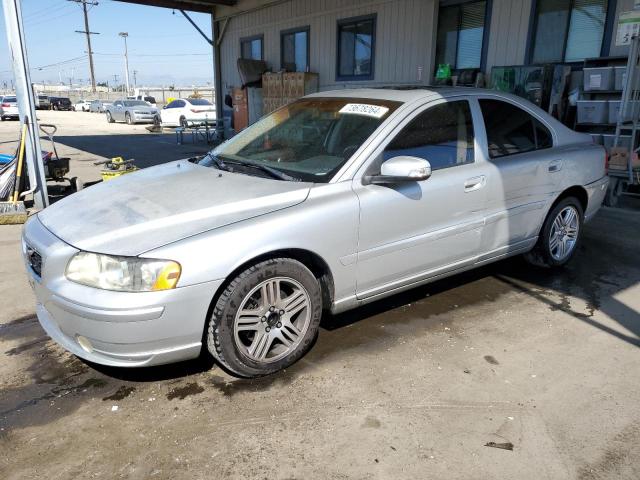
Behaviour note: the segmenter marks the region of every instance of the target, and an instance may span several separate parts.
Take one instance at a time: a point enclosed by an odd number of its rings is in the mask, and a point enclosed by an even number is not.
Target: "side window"
[[[512,104],[499,100],[480,99],[479,101],[486,128],[489,154],[490,158],[495,158],[532,151],[538,149],[548,148],[552,147],[552,139],[550,131],[539,121],[525,111]]]
[[[176,104],[177,100],[176,102],[175,100],[171,102],[165,107],[168,109],[172,108],[176,108],[177,105]]]
[[[122,104],[123,103],[119,101],[115,101],[117,102],[114,102],[114,106],[121,106]]]
[[[175,108],[180,108],[185,107],[186,104],[185,103],[183,100],[176,100],[175,103],[176,103]]]
[[[413,156],[423,158],[429,161],[433,170],[441,169],[466,164],[474,162],[474,136],[473,125],[469,103],[465,100],[443,103],[427,109],[416,117],[406,126],[402,130],[386,148],[383,155],[384,160],[401,155]]]

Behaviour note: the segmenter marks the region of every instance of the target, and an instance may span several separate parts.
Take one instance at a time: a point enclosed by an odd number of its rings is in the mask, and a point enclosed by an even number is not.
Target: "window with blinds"
[[[536,24],[532,58],[532,63],[569,62],[578,62],[587,58],[600,56],[601,52],[607,13],[607,0],[537,0],[536,11]]]
[[[484,36],[487,1],[473,1],[450,6],[441,7],[439,11],[436,56],[438,64],[448,64],[455,69],[481,68],[482,49]]]

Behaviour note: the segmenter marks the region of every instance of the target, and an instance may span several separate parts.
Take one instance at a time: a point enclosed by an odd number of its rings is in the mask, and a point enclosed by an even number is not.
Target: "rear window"
[[[3,102],[13,103],[17,102],[17,100],[15,96],[11,97],[8,96],[3,98]]]
[[[150,96],[147,96],[143,99],[147,102],[152,103],[156,103],[156,101],[154,97]]]
[[[204,105],[210,106],[213,104],[212,103],[205,99],[189,99],[188,101],[193,105],[206,106]]]

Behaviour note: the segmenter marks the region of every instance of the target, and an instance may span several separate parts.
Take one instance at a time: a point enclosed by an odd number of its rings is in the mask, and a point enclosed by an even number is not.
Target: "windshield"
[[[218,147],[212,153],[221,160],[243,161],[265,166],[281,171],[299,180],[321,183],[328,182],[374,131],[401,104],[399,102],[371,99],[343,98],[311,98],[297,101],[274,112]],[[207,166],[215,164],[210,157],[205,157],[201,164]]]
[[[148,104],[147,103],[143,101],[133,100],[128,100],[123,102],[125,106],[129,107],[134,106],[148,106]]]
[[[8,96],[3,98],[3,102],[12,103],[16,103],[17,101],[15,95],[14,97],[10,97]]]

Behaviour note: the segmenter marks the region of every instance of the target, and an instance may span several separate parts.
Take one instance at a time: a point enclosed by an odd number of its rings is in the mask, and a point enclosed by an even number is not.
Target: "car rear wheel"
[[[549,213],[542,228],[538,241],[533,250],[525,254],[525,259],[530,263],[535,265],[549,268],[563,266],[573,258],[577,250],[581,239],[584,217],[584,213],[581,204],[576,197],[567,197],[559,202]]]
[[[305,265],[293,259],[279,258],[263,261],[243,271],[229,283],[216,302],[207,330],[207,346],[210,353],[226,368],[237,375],[248,378],[267,375],[288,367],[301,358],[311,347],[317,335],[322,312],[321,288],[318,281]]]
[[[181,116],[179,120],[179,123],[182,128],[187,128],[187,121],[185,117],[183,116]]]
[[[106,113],[106,118],[109,124],[110,123],[114,123],[114,120],[110,112],[108,110]]]

